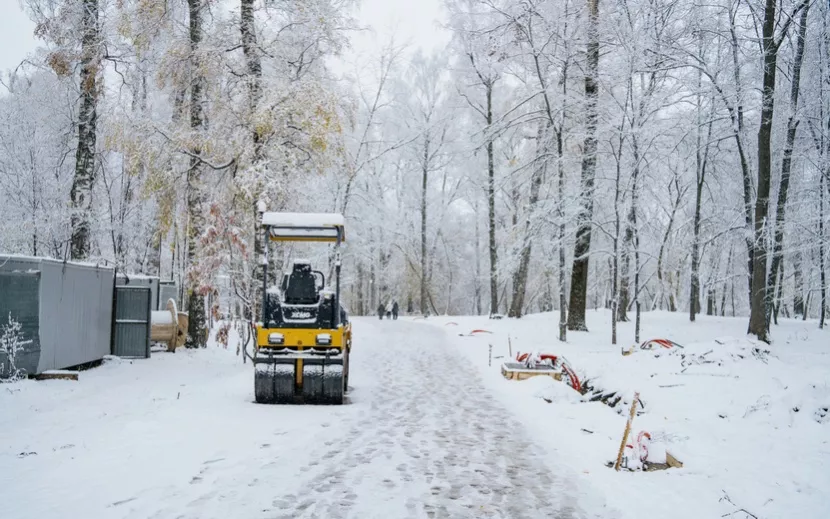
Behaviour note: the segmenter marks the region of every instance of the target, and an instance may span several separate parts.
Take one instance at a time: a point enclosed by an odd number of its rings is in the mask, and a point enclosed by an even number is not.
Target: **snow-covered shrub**
[[[26,376],[25,370],[17,368],[16,363],[17,355],[24,351],[24,346],[32,341],[24,341],[22,334],[22,325],[11,317],[11,313],[9,313],[7,324],[0,326],[0,355],[6,360],[0,364],[0,382],[11,382],[19,380]]]
[[[220,345],[225,349],[228,349],[230,330],[231,332],[231,322],[225,322],[221,324],[216,333],[215,338],[216,342]]]

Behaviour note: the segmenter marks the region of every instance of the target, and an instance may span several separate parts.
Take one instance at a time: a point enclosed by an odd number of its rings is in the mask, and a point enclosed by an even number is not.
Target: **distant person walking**
[[[381,303],[380,302],[377,312],[378,310],[378,315],[380,320],[382,320],[385,312],[385,308],[383,304]]]
[[[397,320],[399,313],[399,306],[397,301],[394,301],[393,305],[392,306],[392,316],[394,320]]]
[[[392,315],[393,307],[392,302],[390,302],[387,304],[386,311],[387,317],[388,319],[392,319]]]

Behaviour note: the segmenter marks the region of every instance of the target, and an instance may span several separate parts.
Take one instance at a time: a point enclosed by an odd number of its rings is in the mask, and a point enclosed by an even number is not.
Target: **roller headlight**
[[[282,345],[284,342],[284,336],[282,333],[278,333],[274,332],[276,333],[270,333],[268,336],[268,343],[274,345]]]
[[[316,344],[319,345],[331,345],[332,339],[331,334],[325,333],[321,333],[316,336]]]

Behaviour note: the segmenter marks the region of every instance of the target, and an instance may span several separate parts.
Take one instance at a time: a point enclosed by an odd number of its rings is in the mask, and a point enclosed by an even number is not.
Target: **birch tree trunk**
[[[254,0],[240,0],[240,29],[243,52],[246,62],[246,78],[248,89],[248,104],[249,122],[252,126],[251,139],[253,146],[253,164],[255,168],[261,164],[263,157],[262,137],[257,120],[257,115],[261,94],[261,85],[262,71],[257,38],[254,13]],[[265,293],[257,298],[257,294],[263,285],[264,266],[261,261],[264,256],[264,245],[268,237],[262,235],[262,230],[258,205],[261,197],[260,189],[256,189],[252,207],[254,218],[252,239],[254,246],[254,259],[251,263],[253,285],[250,291],[251,311],[251,319],[256,320],[259,313],[259,306],[264,299]]]
[[[558,271],[559,309],[560,316],[559,323],[559,340],[565,343],[567,336],[567,317],[568,313],[566,291],[566,273],[565,240],[564,191],[564,154],[562,128],[557,131],[557,167],[558,171],[557,192],[559,199],[557,204],[557,208],[559,221]],[[564,125],[564,109],[563,111],[563,127]]]
[[[594,198],[594,185],[597,159],[598,91],[597,83],[599,58],[598,9],[599,0],[587,0],[588,10],[585,88],[586,134],[584,140],[581,179],[581,195],[585,206],[579,215],[571,278],[568,329],[587,331],[586,316],[588,273],[592,226]]]
[[[474,306],[476,315],[481,315],[482,311],[481,291],[481,250],[479,220],[479,197],[476,195],[474,207],[475,207],[475,268],[474,293]]]
[[[799,121],[797,112],[800,84],[800,77],[804,53],[807,18],[809,11],[809,4],[802,10],[797,33],[797,40],[792,72],[790,98],[790,112],[788,120],[786,142],[783,155],[774,229],[773,255],[767,285],[774,288],[778,279],[778,273],[783,257],[783,237],[786,218],[786,210],[791,170],[793,150]],[[772,300],[768,299],[765,307],[767,324],[769,328]]]
[[[693,225],[693,239],[691,261],[690,301],[689,308],[691,322],[695,321],[696,315],[700,309],[700,279],[699,272],[701,241],[700,235],[701,219],[701,203],[707,169],[709,144],[711,140],[713,124],[710,117],[706,139],[706,145],[702,145],[700,135],[700,127],[698,127],[698,145],[695,207]],[[700,96],[698,96],[698,108],[700,111]]]
[[[803,277],[801,263],[801,254],[797,252],[794,256],[794,263],[793,267],[794,273],[794,283],[793,306],[793,310],[794,316],[802,315],[804,311],[803,288]]]
[[[198,144],[204,124],[203,101],[204,78],[200,69],[201,63],[199,55],[202,32],[201,10],[203,0],[188,0],[189,14],[190,64],[191,81],[190,88],[190,126],[195,144],[192,148],[187,178],[188,237],[187,241],[188,297],[187,310],[189,314],[186,346],[190,348],[206,346],[207,336],[204,294],[201,289],[202,282],[198,270],[198,255],[201,248],[199,243],[204,230],[205,220],[203,210],[204,197],[202,173],[203,165],[199,157],[202,147]]]
[[[774,39],[777,0],[766,0],[762,33],[763,65],[763,82],[761,120],[758,136],[758,151],[757,194],[754,217],[754,249],[751,296],[751,309],[748,333],[753,334],[761,341],[769,342],[765,304],[767,288],[766,283],[767,259],[766,233],[771,171],[771,139],[774,109],[775,82],[777,69],[777,50]]]
[[[711,135],[712,123],[709,123],[709,132],[704,141],[701,134],[704,124],[703,120],[702,91],[702,72],[698,70],[697,81],[696,106],[697,123],[696,128],[696,164],[695,201],[693,223],[693,237],[691,259],[689,313],[690,321],[694,322],[699,311],[700,289],[700,278],[699,274],[700,252],[701,247],[700,240],[701,204],[703,189],[705,185],[706,159]],[[700,59],[705,60],[703,34],[699,33],[697,44],[697,52]]]
[[[752,191],[751,174],[745,152],[744,139],[744,116],[740,56],[741,52],[736,29],[736,22],[738,3],[732,4],[730,1],[730,9],[729,13],[730,23],[731,52],[732,56],[734,79],[736,94],[736,105],[735,110],[730,110],[730,114],[734,128],[734,136],[738,153],[741,170],[744,202],[744,214],[746,230],[747,266],[747,274],[749,301],[751,306],[752,300],[752,279],[754,248],[754,243],[751,237],[753,230]]]
[[[566,233],[564,207],[564,184],[565,180],[564,161],[564,138],[563,134],[565,129],[567,114],[568,77],[570,66],[570,43],[566,37],[564,44],[565,59],[562,65],[562,93],[560,109],[561,113],[559,127],[556,132],[557,146],[557,168],[558,172],[557,191],[558,198],[557,205],[557,215],[559,219],[558,240],[559,240],[558,255],[559,310],[560,314],[559,325],[559,340],[565,343],[567,336],[567,327],[568,303],[566,295],[566,274],[565,237]],[[570,1],[566,0],[565,7],[565,31],[568,25]]]
[[[819,311],[819,329],[823,329],[826,315],[827,303],[826,293],[827,289],[825,255],[825,238],[824,231],[825,199],[826,195],[825,190],[827,170],[820,177],[820,199],[819,204],[820,208],[819,217],[819,257],[820,279],[820,303],[821,307]],[[806,316],[807,309],[805,307],[804,314]]]
[[[80,106],[78,116],[78,142],[74,175],[70,195],[72,211],[71,222],[70,255],[72,259],[79,260],[87,258],[91,248],[90,225],[93,188],[95,180],[96,138],[97,118],[97,77],[99,66],[98,0],[83,0],[82,9],[82,37],[80,67]]]
[[[614,200],[614,222],[613,249],[611,271],[611,345],[617,345],[617,325],[619,313],[619,299],[620,285],[619,281],[620,245],[620,232],[621,218],[620,214],[621,182],[622,152],[624,143],[622,130],[624,121],[620,123],[619,136],[619,145],[618,149],[613,151],[615,158],[616,165],[615,169]]]
[[[632,200],[629,209],[623,242],[622,271],[620,282],[620,304],[617,313],[617,320],[621,322],[628,322],[627,310],[630,304],[630,272],[631,254],[630,249],[633,245],[636,222],[636,215],[638,199],[638,185],[640,169],[640,154],[637,133],[636,132],[631,136],[632,142],[632,149],[634,166],[633,167],[631,179],[632,183]],[[638,116],[643,115],[639,112]]]
[[[673,292],[671,277],[671,271],[668,275],[668,282],[664,281],[663,267],[663,263],[668,242],[674,223],[677,211],[680,205],[685,190],[681,189],[677,177],[673,181],[677,190],[676,197],[672,206],[672,211],[662,239],[658,254],[656,268],[660,293],[661,293],[661,302],[660,307],[662,310],[662,298],[666,296],[666,304],[669,311],[674,312],[677,310]],[[668,289],[665,287],[668,283]]]
[[[420,271],[420,310],[422,315],[425,316],[429,313],[427,302],[427,191],[430,156],[430,142],[428,134],[424,138],[422,173],[421,208]]]
[[[508,317],[520,318],[523,314],[524,303],[529,265],[532,249],[532,226],[534,209],[539,199],[539,195],[546,168],[546,157],[548,149],[547,143],[549,138],[550,125],[540,123],[537,133],[537,155],[531,180],[530,192],[526,217],[523,241],[518,270],[514,279],[513,296],[508,313]]]
[[[763,68],[763,84],[760,127],[758,133],[758,170],[757,193],[754,218],[754,249],[752,278],[751,309],[748,332],[764,342],[770,342],[767,324],[766,300],[768,299],[767,272],[768,259],[766,238],[772,161],[771,150],[771,141],[773,122],[778,50],[786,35],[793,18],[789,18],[784,23],[779,38],[775,33],[777,0],[766,0],[765,4],[762,34]],[[809,0],[802,0],[795,11],[805,8]],[[794,17],[799,12],[793,12]]]
[[[488,169],[488,186],[487,190],[488,196],[489,253],[490,265],[490,316],[498,314],[498,259],[496,237],[495,204],[495,168],[494,159],[493,142],[492,137],[488,140],[487,147]],[[492,100],[493,88],[492,83],[485,83],[486,91],[486,120],[489,132],[493,123]]]

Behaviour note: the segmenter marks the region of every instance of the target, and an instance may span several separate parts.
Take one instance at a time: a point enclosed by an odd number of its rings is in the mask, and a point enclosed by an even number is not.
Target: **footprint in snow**
[[[109,505],[111,507],[115,507],[128,503],[137,499],[136,497],[132,497],[130,498],[114,502]]]

